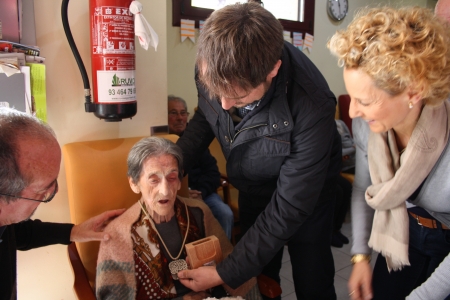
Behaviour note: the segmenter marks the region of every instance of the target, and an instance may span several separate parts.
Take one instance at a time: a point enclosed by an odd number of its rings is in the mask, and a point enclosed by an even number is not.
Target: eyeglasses
[[[56,179],[55,182],[55,187],[52,193],[47,190],[44,196],[43,200],[40,200],[23,197],[12,195],[0,193],[1,196],[5,196],[19,199],[23,199],[33,201],[39,202],[46,203],[50,202],[54,197],[58,191],[58,183]]]
[[[173,117],[177,117],[179,115],[183,117],[186,117],[190,115],[190,113],[186,111],[176,112],[178,111],[171,111],[167,114],[169,114],[169,116]]]

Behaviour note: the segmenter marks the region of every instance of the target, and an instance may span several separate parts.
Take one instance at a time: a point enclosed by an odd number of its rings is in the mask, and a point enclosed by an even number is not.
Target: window
[[[268,10],[278,19],[283,19],[293,21],[303,21],[304,0],[282,0],[282,4],[279,0],[263,0],[263,6]],[[217,9],[230,4],[234,4],[238,2],[247,2],[249,1],[231,0],[192,0],[191,5],[195,7],[210,9]]]
[[[298,32],[314,34],[314,14],[315,0],[265,0],[262,1],[265,8],[272,12],[273,15],[279,19],[285,30],[293,32]],[[173,23],[172,21],[173,26],[180,26],[180,19],[185,19],[196,20],[195,24],[198,29],[200,19],[201,20],[205,20],[212,12],[214,7],[219,8],[225,5],[243,1],[229,0],[172,0],[173,4]],[[279,4],[283,1],[282,5]]]

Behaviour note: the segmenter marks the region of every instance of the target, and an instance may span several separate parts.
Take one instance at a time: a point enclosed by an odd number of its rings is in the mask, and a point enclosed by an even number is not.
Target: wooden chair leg
[[[96,300],[95,295],[93,290],[90,284],[82,262],[77,249],[75,243],[68,244],[68,252],[69,260],[71,264],[74,274],[74,289],[78,299],[83,300]]]

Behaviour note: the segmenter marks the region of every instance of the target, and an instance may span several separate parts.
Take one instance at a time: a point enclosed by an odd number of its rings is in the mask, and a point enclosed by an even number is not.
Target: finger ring
[[[353,290],[350,294],[349,292],[349,296],[353,295],[355,292],[355,290]]]

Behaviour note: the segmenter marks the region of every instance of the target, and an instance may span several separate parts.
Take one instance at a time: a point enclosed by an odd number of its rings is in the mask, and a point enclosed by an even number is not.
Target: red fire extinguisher
[[[92,63],[92,77],[94,101],[91,102],[89,82],[83,63],[73,40],[68,23],[67,14],[68,0],[63,0],[62,7],[62,17],[64,29],[68,40],[83,77],[85,89],[85,112],[93,112],[97,117],[106,121],[120,121],[125,118],[131,118],[137,113],[135,78],[135,60],[134,17],[128,8],[133,0],[90,0],[90,47]]]

